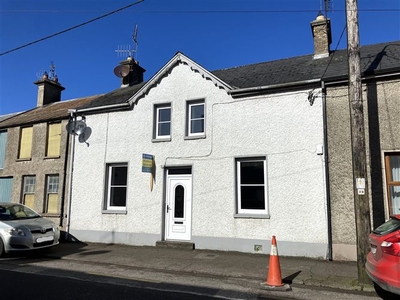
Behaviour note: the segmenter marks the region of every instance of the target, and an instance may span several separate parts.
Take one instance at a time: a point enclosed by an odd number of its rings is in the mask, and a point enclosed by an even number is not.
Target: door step
[[[169,248],[179,249],[190,250],[194,250],[195,248],[195,244],[191,242],[170,241],[169,241],[157,241],[156,243],[156,247]]]

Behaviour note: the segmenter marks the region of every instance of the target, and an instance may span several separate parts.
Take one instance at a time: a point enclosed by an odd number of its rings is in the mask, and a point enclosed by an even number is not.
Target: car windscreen
[[[391,217],[388,221],[384,223],[374,230],[373,231],[374,234],[379,235],[385,235],[393,232],[397,230],[400,230],[400,220],[394,217]]]
[[[37,218],[41,216],[31,209],[25,206],[17,204],[14,205],[4,206],[0,208],[0,220],[11,220],[24,219]]]

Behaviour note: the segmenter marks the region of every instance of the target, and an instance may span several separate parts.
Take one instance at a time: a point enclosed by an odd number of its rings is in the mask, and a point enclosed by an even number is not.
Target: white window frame
[[[267,157],[253,157],[251,158],[236,158],[236,183],[237,197],[236,202],[237,210],[237,214],[249,215],[253,215],[268,216],[269,211],[268,206],[268,201],[267,168]],[[241,186],[251,186],[260,187],[258,186],[264,187],[264,209],[248,209],[242,208],[241,193]],[[252,184],[241,184],[241,164],[248,162],[263,162],[263,171],[264,181],[262,184],[258,183]]]
[[[161,105],[155,107],[155,114],[156,112],[155,119],[155,138],[158,139],[167,139],[171,137],[172,121],[172,114],[171,105]],[[170,115],[170,120],[168,121],[161,121],[159,120],[160,112],[161,110],[165,110],[163,109],[169,109]],[[166,124],[169,123],[170,125],[169,135],[160,135],[159,130],[159,125],[162,124]]]
[[[49,195],[51,194],[55,194],[59,196],[59,192],[60,178],[58,174],[53,174],[49,175],[46,175],[46,200],[45,213],[49,213],[48,211],[49,199]],[[59,205],[59,201],[57,201],[58,207]],[[59,206],[58,209],[59,211]]]
[[[128,163],[113,163],[111,164],[107,164],[106,169],[106,193],[105,198],[104,209],[107,211],[126,211],[127,200],[128,180]],[[114,206],[110,205],[110,204],[112,189],[118,187],[124,187],[125,189],[125,205],[123,206]],[[124,185],[112,185],[112,173],[113,175],[112,169],[118,167],[126,167],[126,184]]]
[[[36,180],[36,176],[34,175],[24,175],[23,178],[23,183],[22,200],[22,204],[26,205],[25,200],[25,196],[28,195],[33,195],[35,202],[35,194]]]
[[[206,119],[205,118],[205,102],[206,101],[203,100],[199,101],[189,101],[187,107],[187,114],[188,118],[187,119],[187,136],[204,136],[205,134]],[[192,130],[191,122],[197,120],[202,120],[203,122],[203,131],[201,132],[197,132],[193,133]],[[192,110],[191,108],[195,106],[202,106],[203,108],[203,117],[199,118],[193,118],[192,115]]]

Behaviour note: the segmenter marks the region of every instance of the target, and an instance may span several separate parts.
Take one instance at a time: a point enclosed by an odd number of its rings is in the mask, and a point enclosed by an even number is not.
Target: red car
[[[366,269],[367,273],[374,283],[384,290],[400,295],[400,215],[392,215],[389,220],[374,230],[369,236],[371,251],[367,254]]]

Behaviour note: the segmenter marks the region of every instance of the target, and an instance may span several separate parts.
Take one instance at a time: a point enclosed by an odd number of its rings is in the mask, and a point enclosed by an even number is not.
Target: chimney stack
[[[42,77],[41,79],[36,82],[34,82],[38,87],[37,103],[37,107],[40,107],[46,105],[50,103],[57,102],[61,101],[61,91],[65,90],[65,88],[58,82],[58,78],[56,76],[53,78],[49,79],[47,72],[45,72]]]
[[[141,67],[138,62],[134,60],[130,55],[126,60],[120,62],[120,65],[125,66],[129,66],[129,71],[128,75],[121,77],[121,87],[131,86],[132,85],[138,84],[143,82],[143,75],[146,70]]]
[[[320,10],[315,20],[310,23],[312,31],[314,42],[314,59],[328,57],[330,53],[331,35],[331,29],[330,20],[325,18],[325,17]]]

